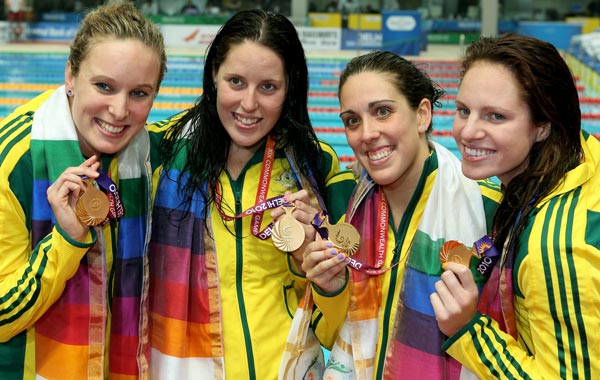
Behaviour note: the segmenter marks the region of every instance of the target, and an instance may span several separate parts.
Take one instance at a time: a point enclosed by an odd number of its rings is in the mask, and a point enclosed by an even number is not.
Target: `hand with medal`
[[[471,258],[476,256],[472,250],[457,242],[452,241],[444,245],[440,257],[444,271],[435,285],[435,292],[430,295],[430,300],[432,304],[440,330],[447,336],[452,336],[472,320],[477,311],[479,296],[479,291],[469,265]]]
[[[56,218],[57,223],[66,234],[75,241],[83,241],[89,230],[89,226],[80,220],[77,213],[77,203],[90,185],[84,178],[93,179],[97,178],[99,174],[98,171],[100,164],[96,156],[92,156],[76,167],[69,167],[61,174],[47,190],[47,198]]]
[[[347,272],[345,268],[348,264],[347,255],[334,246],[331,241],[323,239],[318,233],[316,240],[310,243],[304,252],[304,256],[302,268],[306,274],[306,278],[309,280],[325,294],[332,294],[336,293],[345,286],[347,279]]]
[[[318,233],[318,240],[310,244],[305,252],[303,267],[306,273],[306,277],[323,292],[329,294],[337,293],[345,284],[347,280],[347,272],[345,268],[350,261],[348,257],[353,255],[358,249],[360,242],[360,236],[357,230],[351,224],[343,222],[335,224],[330,221],[326,211],[321,211],[313,216],[312,224],[314,228]]]
[[[274,245],[279,249],[285,252],[289,252],[294,258],[298,271],[302,272],[303,253],[307,244],[315,239],[315,231],[311,224],[313,215],[319,211],[311,205],[309,196],[307,190],[301,190],[293,194],[287,190],[284,195],[284,204],[270,212],[275,222],[271,237]]]

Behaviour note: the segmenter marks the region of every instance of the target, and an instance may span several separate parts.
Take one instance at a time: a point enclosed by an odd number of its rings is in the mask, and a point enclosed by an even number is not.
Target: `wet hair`
[[[476,62],[484,62],[499,65],[511,72],[520,91],[520,97],[528,106],[534,124],[541,127],[549,124],[550,132],[546,139],[535,143],[531,149],[527,168],[505,185],[503,199],[495,215],[494,225],[496,246],[502,247],[509,236],[518,237],[524,228],[527,216],[543,198],[553,191],[563,180],[567,172],[577,166],[583,160],[583,149],[580,141],[581,115],[579,100],[575,80],[567,64],[557,50],[552,44],[531,37],[513,34],[508,34],[498,37],[482,37],[469,46],[462,61],[461,79]],[[516,252],[517,238],[512,238],[508,252]]]
[[[441,103],[439,100],[446,92],[429,78],[426,72],[418,67],[412,62],[394,53],[387,51],[373,51],[371,52],[351,59],[343,71],[340,77],[338,91],[338,97],[347,79],[351,76],[366,72],[372,72],[388,74],[393,78],[393,81],[399,93],[403,95],[412,109],[416,110],[423,99],[430,100],[432,115],[434,106],[441,107]],[[433,126],[433,118],[431,122],[428,126],[427,134],[431,133]]]
[[[74,76],[78,75],[81,65],[95,44],[109,40],[136,40],[156,51],[160,58],[160,69],[157,84],[157,92],[167,69],[167,61],[163,37],[160,29],[139,11],[131,1],[121,3],[115,2],[100,6],[90,11],[85,17],[70,46],[69,62]]]
[[[190,200],[196,190],[204,196],[206,208],[213,202],[219,175],[226,167],[231,139],[220,120],[217,111],[217,92],[213,76],[227,58],[231,48],[246,42],[254,42],[270,49],[278,55],[283,62],[287,84],[287,92],[280,117],[272,131],[279,149],[290,148],[295,158],[302,176],[315,178],[318,192],[325,198],[325,180],[321,166],[322,151],[308,115],[308,70],[303,47],[293,24],[285,16],[257,9],[242,10],[232,16],[221,28],[209,46],[205,59],[203,83],[203,94],[197,102],[172,128],[161,147],[161,157],[167,168],[175,158],[177,153],[183,146],[176,141],[182,137],[186,123],[190,122],[190,130],[186,132],[188,150],[195,154],[188,154],[183,171],[191,174],[183,189]]]

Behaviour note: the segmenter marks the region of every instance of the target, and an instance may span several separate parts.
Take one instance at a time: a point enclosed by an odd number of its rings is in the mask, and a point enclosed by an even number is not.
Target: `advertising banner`
[[[166,47],[192,47],[202,49],[202,53],[214,38],[220,27],[220,25],[162,25],[161,28],[164,38]]]
[[[552,44],[558,49],[568,51],[573,36],[581,34],[582,24],[558,22],[525,22],[523,21],[519,23],[518,32],[520,34],[537,38]]]
[[[39,22],[35,23],[22,23],[25,29],[24,32],[27,40],[35,42],[53,42],[70,43],[74,37],[79,27],[79,23],[67,22]]]
[[[350,29],[361,30],[370,30],[381,31],[381,24],[382,20],[380,14],[348,14],[348,23],[347,27]]]
[[[382,11],[382,48],[400,55],[405,55],[418,56],[421,50],[421,14],[417,11]]]
[[[341,28],[309,27],[297,27],[298,34],[305,50],[340,50],[341,46]]]
[[[308,13],[309,23],[310,27],[337,27],[337,28],[341,27],[341,13]]]
[[[379,31],[358,31],[351,29],[342,29],[342,49],[347,50],[365,50],[382,49],[382,33]]]

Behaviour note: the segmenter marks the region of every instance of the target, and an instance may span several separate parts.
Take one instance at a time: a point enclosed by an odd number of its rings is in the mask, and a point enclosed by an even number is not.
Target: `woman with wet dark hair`
[[[292,320],[308,282],[302,268],[304,247],[316,237],[311,221],[319,211],[326,210],[334,223],[342,215],[355,179],[350,172],[339,173],[339,163],[333,148],[317,139],[308,116],[308,71],[303,48],[293,24],[284,16],[258,10],[249,10],[236,13],[217,33],[205,57],[203,94],[194,107],[173,118],[150,127],[158,139],[166,131],[162,147],[162,166],[157,173],[157,189],[153,218],[153,239],[151,251],[152,370],[157,379],[276,379]],[[330,345],[344,315],[324,318],[318,308],[312,314],[312,329],[323,344]],[[344,308],[344,299],[313,290],[316,305],[320,307]],[[329,266],[343,265],[345,258],[330,255]],[[315,350],[315,363],[323,352]]]
[[[462,176],[460,162],[452,152],[429,138],[433,125],[433,110],[445,92],[416,64],[391,52],[375,51],[352,59],[341,74],[339,86],[340,117],[345,127],[346,137],[362,169],[357,186],[347,209],[346,221],[359,231],[361,238],[360,246],[348,263],[350,279],[349,287],[350,299],[345,322],[331,352],[323,379],[385,379],[458,380],[461,370],[460,364],[441,350],[444,336],[439,329],[428,297],[443,270],[439,251],[447,240],[458,240],[470,244],[488,232],[488,215],[492,215],[500,195],[496,185],[483,186]],[[313,278],[312,268],[318,268],[328,251],[327,242],[317,241],[309,244],[303,265],[308,277]],[[313,281],[318,287],[332,286],[332,280],[322,280],[317,277]],[[338,281],[338,287],[346,285]]]

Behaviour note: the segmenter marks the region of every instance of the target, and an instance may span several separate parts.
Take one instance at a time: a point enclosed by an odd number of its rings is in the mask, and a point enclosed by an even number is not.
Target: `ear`
[[[67,89],[71,89],[75,86],[74,85],[75,78],[72,72],[71,65],[70,61],[68,59],[66,65],[65,70],[65,85]]]
[[[432,106],[430,100],[424,97],[419,104],[416,110],[419,133],[425,133],[429,127],[431,123],[432,119]]]
[[[536,142],[540,142],[543,141],[549,136],[551,128],[551,124],[552,123],[548,122],[541,126],[537,127],[537,129]]]

